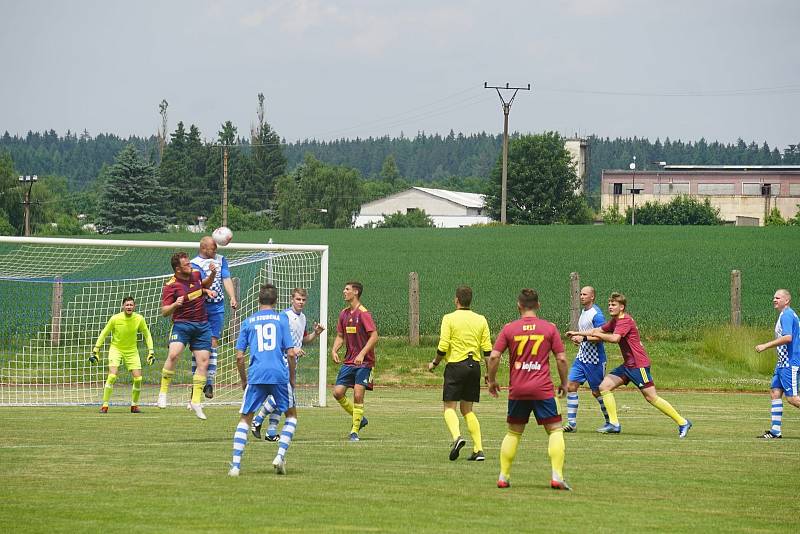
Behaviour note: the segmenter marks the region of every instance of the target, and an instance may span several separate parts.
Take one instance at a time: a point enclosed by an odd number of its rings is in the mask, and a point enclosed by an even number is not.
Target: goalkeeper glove
[[[148,365],[153,365],[155,361],[155,357],[153,351],[149,351],[147,357],[146,356],[146,361]]]
[[[98,363],[99,359],[99,348],[95,347],[92,354],[89,358],[88,360],[90,364],[94,364]]]

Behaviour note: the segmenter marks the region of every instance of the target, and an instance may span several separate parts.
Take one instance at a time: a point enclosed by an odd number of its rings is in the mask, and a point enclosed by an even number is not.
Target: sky
[[[160,127],[159,102],[168,101],[168,130],[173,132],[178,121],[198,126],[204,139],[214,140],[222,122],[231,120],[245,137],[256,120],[257,94],[265,93],[267,122],[286,141],[447,133],[501,133],[504,115],[497,91],[483,85],[531,87],[516,94],[509,116],[510,131],[527,132],[555,131],[567,136],[639,137],[734,142],[739,138],[781,148],[800,142],[800,2],[793,0],[510,0],[502,1],[454,0],[249,0],[90,1],[0,0],[0,131],[15,134],[46,130],[150,136]],[[507,101],[514,91],[502,91]]]

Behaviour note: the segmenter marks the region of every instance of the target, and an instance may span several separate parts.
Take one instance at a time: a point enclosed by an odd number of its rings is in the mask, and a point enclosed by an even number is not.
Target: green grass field
[[[733,269],[742,271],[742,315],[744,324],[769,326],[775,323],[770,298],[777,287],[787,287],[797,293],[797,274],[800,261],[800,231],[793,227],[744,228],[740,227],[569,226],[514,226],[454,229],[417,229],[272,231],[260,233],[236,232],[234,239],[241,242],[260,242],[326,244],[330,246],[330,271],[331,319],[339,308],[341,289],[347,280],[357,279],[365,283],[364,303],[372,310],[384,335],[406,335],[408,326],[408,276],[411,271],[419,273],[421,333],[437,336],[441,315],[450,311],[456,286],[465,282],[475,289],[474,309],[486,315],[494,333],[515,313],[514,301],[521,286],[538,288],[543,302],[542,315],[564,329],[569,320],[569,273],[578,272],[583,283],[596,286],[601,306],[612,291],[623,291],[629,298],[629,309],[643,328],[643,336],[685,340],[699,337],[706,328],[730,322],[730,276]],[[153,239],[197,241],[197,234],[159,234],[145,237]]]
[[[755,438],[769,423],[769,401],[766,394],[661,392],[696,425],[686,440],[678,440],[674,423],[651,407],[634,391],[624,390],[617,395],[623,434],[606,437],[592,432],[602,422],[598,408],[589,395],[582,395],[578,434],[567,435],[566,474],[574,489],[571,493],[550,491],[545,432],[533,426],[525,433],[512,473],[512,487],[506,491],[495,488],[500,443],[505,433],[505,400],[485,397],[477,409],[483,431],[487,462],[447,461],[449,437],[440,414],[440,388],[379,388],[368,396],[366,409],[370,422],[358,444],[345,441],[350,421],[338,406],[301,410],[297,436],[287,456],[288,476],[278,477],[270,467],[276,444],[250,440],[244,454],[241,477],[233,480],[226,475],[237,416],[235,407],[207,408],[208,420],[202,423],[183,409],[149,410],[134,416],[121,407],[102,417],[94,408],[1,409],[0,418],[0,532],[219,532],[226,531],[337,532],[594,531],[756,532],[774,530],[781,517],[791,517],[798,512],[795,477],[800,441],[800,413],[786,405],[783,441],[766,442]]]

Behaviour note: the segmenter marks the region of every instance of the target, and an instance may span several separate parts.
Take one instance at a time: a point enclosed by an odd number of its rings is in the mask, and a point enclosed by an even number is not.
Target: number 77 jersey
[[[242,327],[236,345],[236,349],[244,352],[249,350],[250,360],[248,371],[248,384],[287,384],[289,380],[289,372],[288,363],[284,355],[285,350],[294,347],[287,318],[277,310],[268,309],[258,311],[242,321]]]
[[[554,386],[550,375],[549,354],[564,352],[564,346],[559,333],[554,324],[536,317],[523,317],[505,325],[496,339],[493,349],[499,352],[509,351],[510,373],[509,400],[541,400],[555,397]]]

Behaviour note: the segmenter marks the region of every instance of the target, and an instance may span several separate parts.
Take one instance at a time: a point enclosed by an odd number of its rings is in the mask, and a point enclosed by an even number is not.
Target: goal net
[[[0,237],[0,405],[81,405],[100,404],[108,368],[109,335],[101,349],[102,361],[93,365],[87,361],[96,340],[110,317],[120,312],[123,297],[134,296],[137,312],[144,316],[153,337],[156,361],[152,367],[145,364],[146,347],[142,339],[138,340],[144,379],[140,403],[155,405],[172,322],[160,314],[162,286],[173,275],[169,259],[174,252],[185,251],[191,260],[198,254],[198,242],[188,242]],[[217,251],[227,259],[239,303],[238,310],[231,309],[226,295],[225,320],[219,346],[214,398],[204,404],[241,403],[242,393],[235,359],[235,345],[241,321],[257,310],[260,285],[273,282],[279,293],[278,309],[288,308],[294,287],[308,289],[308,300],[305,310],[309,326],[315,321],[327,326],[328,247],[323,245],[231,244]],[[298,406],[325,405],[327,335],[304,348],[306,354],[298,361],[296,390]],[[170,390],[169,404],[186,405],[191,383],[191,354],[188,347],[180,358]],[[111,401],[112,406],[130,404],[131,375],[122,365]]]

